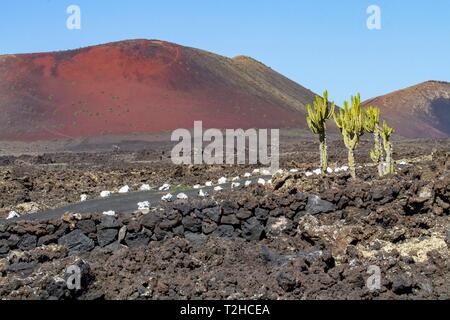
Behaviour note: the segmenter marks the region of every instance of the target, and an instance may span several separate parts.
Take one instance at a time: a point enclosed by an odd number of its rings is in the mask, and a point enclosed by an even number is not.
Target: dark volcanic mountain
[[[225,128],[247,128],[256,127],[265,128],[306,127],[304,105],[314,100],[315,94],[253,59],[242,56],[231,59],[200,50],[160,41],[132,40],[61,52],[0,56],[0,140],[38,140],[89,137],[110,134],[122,134],[165,131],[180,128],[192,128],[194,120],[203,120],[204,127]]]
[[[380,107],[384,117],[396,130],[399,135],[412,138],[441,138],[450,137],[450,83],[446,82],[433,81],[429,81],[424,83],[369,100],[364,102],[365,107],[371,105]]]

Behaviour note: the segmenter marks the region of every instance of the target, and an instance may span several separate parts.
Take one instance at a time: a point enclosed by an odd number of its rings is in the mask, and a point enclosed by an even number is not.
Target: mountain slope
[[[200,50],[160,41],[140,40],[130,40],[63,52],[13,55],[0,56],[0,140],[39,140],[90,137],[108,134],[121,134],[168,131],[178,128],[192,128],[194,120],[203,120],[204,127],[225,128],[249,128],[306,127],[304,105],[314,100],[314,93],[293,82],[253,59],[241,56],[231,59]]]
[[[365,106],[371,105],[380,107],[384,118],[396,129],[396,133],[403,136],[411,138],[443,138],[450,137],[450,83],[446,82],[433,81],[430,81],[363,102]]]

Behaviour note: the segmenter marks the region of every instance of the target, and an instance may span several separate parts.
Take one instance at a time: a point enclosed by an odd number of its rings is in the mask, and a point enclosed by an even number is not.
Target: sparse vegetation
[[[383,147],[386,155],[385,162],[383,166],[383,175],[392,174],[396,173],[395,172],[394,162],[392,154],[393,152],[393,147],[391,141],[390,143],[390,138],[394,131],[394,129],[388,126],[388,125],[385,120],[380,130],[380,132],[383,143]]]
[[[334,113],[334,119],[342,134],[343,135],[344,143],[348,150],[348,162],[351,174],[353,178],[356,178],[356,165],[354,157],[354,151],[359,143],[360,137],[364,134],[365,130],[364,125],[364,117],[360,102],[360,94],[357,94],[357,96],[351,96],[351,106],[349,106],[349,102],[347,101],[344,102],[344,109],[340,110],[338,114]]]
[[[316,96],[316,99],[313,103],[313,108],[309,103],[307,106],[308,115],[307,116],[307,123],[309,127],[313,134],[319,135],[320,147],[320,166],[322,173],[325,173],[328,167],[327,154],[326,131],[326,124],[327,120],[333,116],[334,112],[335,106],[334,102],[329,103],[328,98],[328,93],[329,92],[325,91],[322,99],[320,96]]]
[[[368,133],[372,133],[374,138],[374,149],[370,150],[370,155],[373,162],[377,165],[378,169],[379,176],[383,176],[383,168],[384,156],[381,142],[380,137],[380,127],[379,125],[381,113],[379,108],[373,107],[367,107],[365,110],[365,119],[364,123],[365,125],[365,129]]]

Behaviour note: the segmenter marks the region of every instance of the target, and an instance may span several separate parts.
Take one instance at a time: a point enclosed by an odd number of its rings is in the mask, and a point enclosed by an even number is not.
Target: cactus
[[[326,121],[331,118],[334,113],[335,105],[333,101],[330,106],[328,99],[328,93],[326,90],[323,95],[323,100],[320,96],[316,96],[316,101],[313,102],[313,109],[310,104],[307,105],[307,109],[308,113],[307,118],[307,123],[309,127],[313,134],[319,135],[320,147],[320,166],[322,173],[325,173],[328,167],[327,155],[326,132]]]
[[[391,174],[395,174],[395,169],[394,162],[392,154],[393,154],[393,147],[391,141],[390,143],[390,138],[394,131],[394,129],[388,126],[388,124],[384,120],[383,124],[380,129],[380,134],[383,142],[383,146],[386,156],[384,166],[383,175]]]
[[[344,109],[340,110],[339,114],[334,114],[334,119],[341,132],[343,136],[344,142],[348,150],[348,162],[352,177],[356,179],[356,168],[354,156],[354,152],[360,140],[360,137],[364,134],[365,130],[364,125],[364,118],[362,110],[360,103],[360,94],[357,94],[357,96],[351,96],[351,107],[349,107],[349,102],[347,101],[344,102]]]
[[[379,122],[381,113],[379,109],[375,107],[367,107],[365,110],[365,119],[364,123],[366,132],[373,134],[374,140],[374,149],[370,150],[370,155],[373,162],[377,165],[378,169],[379,176],[383,176],[383,168],[384,156],[380,138],[380,127]]]

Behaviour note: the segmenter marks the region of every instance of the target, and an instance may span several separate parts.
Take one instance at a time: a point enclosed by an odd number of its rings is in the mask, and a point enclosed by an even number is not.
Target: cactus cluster
[[[333,116],[335,106],[334,101],[330,104],[328,100],[328,93],[329,92],[325,91],[322,98],[318,96],[316,97],[316,101],[313,102],[313,108],[308,103],[307,108],[308,113],[307,118],[307,122],[308,126],[313,133],[319,135],[320,149],[320,166],[322,173],[325,173],[328,167],[327,155],[326,132],[326,124],[327,120]]]
[[[319,135],[321,172],[325,173],[328,167],[327,158],[326,131],[326,123],[332,116],[342,134],[345,145],[348,151],[348,163],[352,177],[356,179],[356,165],[354,153],[364,133],[372,133],[374,138],[374,147],[370,153],[372,161],[377,165],[379,175],[382,176],[394,173],[395,168],[392,155],[393,149],[390,139],[394,130],[384,121],[381,127],[380,122],[381,113],[379,109],[375,107],[368,107],[363,110],[361,106],[361,101],[360,94],[351,97],[350,103],[347,101],[344,102],[344,108],[339,110],[339,112],[335,113],[335,104],[328,101],[328,92],[325,91],[323,97],[316,97],[316,101],[313,102],[313,107],[307,104],[307,123],[312,133]]]
[[[341,131],[344,141],[345,146],[348,150],[348,162],[351,174],[353,178],[356,178],[356,165],[354,157],[354,151],[358,145],[361,137],[365,133],[364,118],[363,111],[360,102],[360,96],[359,94],[356,96],[351,96],[351,103],[350,107],[348,101],[344,101],[344,108],[339,113],[334,115],[334,120],[338,127]]]

